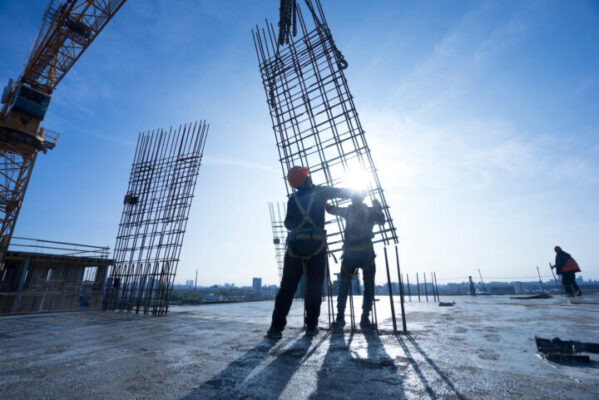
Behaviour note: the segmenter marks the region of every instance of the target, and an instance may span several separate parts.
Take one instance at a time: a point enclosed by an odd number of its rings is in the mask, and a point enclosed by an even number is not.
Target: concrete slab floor
[[[582,303],[574,304],[564,298],[529,300],[513,300],[506,296],[492,296],[441,298],[445,301],[456,300],[456,307],[444,308],[431,303],[408,302],[406,306],[409,335],[373,334],[323,331],[310,341],[301,331],[302,302],[295,302],[283,339],[276,343],[263,339],[272,309],[273,302],[243,303],[171,308],[168,316],[156,318],[136,315],[95,312],[13,316],[0,318],[0,399],[282,399],[403,399],[554,399],[599,399],[599,362],[596,357],[590,365],[560,365],[548,362],[536,354],[534,336],[599,342],[599,295],[582,297]],[[380,323],[390,332],[388,297],[379,296],[378,311]],[[323,302],[322,327],[328,321],[327,306]]]

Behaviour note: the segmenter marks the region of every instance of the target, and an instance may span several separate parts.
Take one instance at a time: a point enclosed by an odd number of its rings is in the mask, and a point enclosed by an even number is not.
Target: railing
[[[110,254],[110,247],[106,246],[95,246],[75,243],[54,241],[21,237],[13,236],[10,243],[9,250],[18,251],[42,252],[48,254],[52,254],[66,256],[74,256],[89,257],[107,259]]]

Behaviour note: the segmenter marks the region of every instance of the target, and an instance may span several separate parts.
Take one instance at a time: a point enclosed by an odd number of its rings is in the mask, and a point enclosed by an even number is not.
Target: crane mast
[[[38,153],[53,149],[57,143],[58,135],[39,127],[44,118],[50,102],[53,90],[92,42],[125,2],[125,0],[51,0],[42,18],[42,25],[34,42],[23,72],[16,82],[11,79],[2,92],[0,118],[0,270],[4,269],[4,258],[10,242],[35,161]]]

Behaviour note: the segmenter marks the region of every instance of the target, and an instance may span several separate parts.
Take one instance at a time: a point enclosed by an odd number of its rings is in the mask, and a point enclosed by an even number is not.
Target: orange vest
[[[565,265],[561,268],[561,272],[580,272],[580,269],[576,261],[571,257],[566,260]]]

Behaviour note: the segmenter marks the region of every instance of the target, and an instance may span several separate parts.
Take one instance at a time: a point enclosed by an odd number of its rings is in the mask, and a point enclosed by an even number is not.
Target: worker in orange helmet
[[[327,261],[327,246],[325,226],[325,207],[328,200],[338,198],[349,198],[352,192],[348,190],[318,185],[313,185],[308,168],[295,166],[288,171],[287,178],[289,185],[295,190],[289,196],[284,224],[289,231],[286,243],[283,274],[279,291],[276,297],[270,328],[267,333],[267,337],[276,340],[280,339],[286,324],[286,319],[301,277],[306,274],[305,313],[306,335],[313,336],[318,333],[318,320],[320,312],[321,298],[325,269]]]
[[[562,282],[568,297],[574,297],[574,295],[581,296],[582,293],[575,280],[575,273],[581,271],[579,266],[572,256],[568,253],[562,250],[560,246],[555,246],[554,250],[556,254],[555,265],[550,268],[556,268],[556,272],[558,275],[562,275]]]

